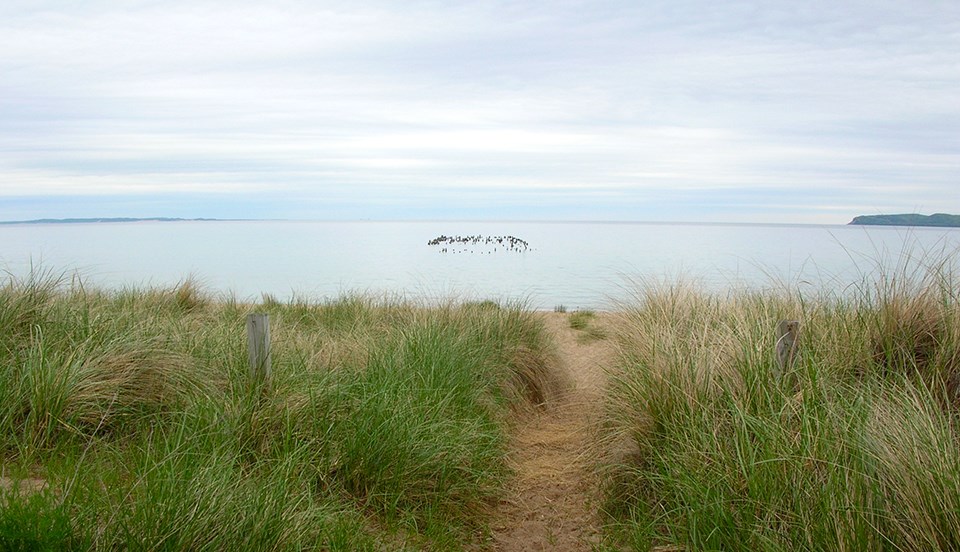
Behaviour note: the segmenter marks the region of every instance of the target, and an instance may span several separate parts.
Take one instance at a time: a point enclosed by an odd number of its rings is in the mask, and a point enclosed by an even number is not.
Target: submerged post
[[[799,321],[795,320],[784,320],[779,322],[777,331],[778,337],[776,345],[777,357],[779,370],[776,377],[781,377],[786,371],[790,369],[795,359],[796,355],[799,338]]]
[[[264,389],[268,389],[270,384],[271,366],[270,333],[269,328],[269,314],[249,314],[246,321],[248,341],[248,357],[251,383]]]

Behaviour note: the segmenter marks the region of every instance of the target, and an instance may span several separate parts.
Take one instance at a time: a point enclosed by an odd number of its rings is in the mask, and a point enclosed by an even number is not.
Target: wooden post
[[[799,337],[799,321],[795,320],[784,320],[779,322],[778,327],[778,339],[776,345],[777,357],[779,369],[776,375],[779,379],[790,368],[795,360]]]
[[[248,353],[250,377],[252,383],[264,390],[269,388],[271,372],[271,355],[269,321],[269,314],[249,314],[246,321],[248,341]]]

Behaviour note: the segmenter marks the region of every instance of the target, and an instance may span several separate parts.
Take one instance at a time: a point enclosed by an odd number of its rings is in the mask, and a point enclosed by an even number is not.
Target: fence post
[[[779,370],[775,375],[778,379],[782,377],[785,372],[790,369],[795,360],[799,338],[799,329],[800,323],[796,320],[784,320],[779,322],[777,331],[778,339],[776,343],[777,358]]]
[[[252,384],[259,387],[263,390],[269,389],[271,373],[271,356],[269,322],[269,314],[248,314],[246,320],[248,343],[248,354],[250,378]]]

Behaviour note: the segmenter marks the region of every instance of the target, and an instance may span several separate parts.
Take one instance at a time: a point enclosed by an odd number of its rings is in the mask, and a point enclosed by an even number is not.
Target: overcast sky
[[[85,1],[0,1],[0,220],[52,217],[151,216],[328,219],[534,219],[845,223],[856,214],[960,212],[960,4],[957,0],[744,2],[707,0],[592,2],[403,2]]]

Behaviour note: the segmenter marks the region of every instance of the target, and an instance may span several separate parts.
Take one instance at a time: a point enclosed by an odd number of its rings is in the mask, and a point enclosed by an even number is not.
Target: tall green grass
[[[350,297],[322,304],[300,299],[282,303],[268,297],[258,306],[210,297],[191,279],[169,289],[129,289],[113,292],[85,289],[81,281],[41,272],[25,279],[10,278],[0,289],[0,449],[4,495],[0,496],[0,549],[377,550],[411,548],[457,549],[484,539],[486,515],[509,475],[504,460],[507,424],[512,414],[559,392],[562,384],[553,373],[554,354],[540,318],[516,306],[453,304],[431,308]],[[273,384],[264,395],[249,393],[244,318],[253,310],[271,314]],[[47,482],[43,493],[18,491],[17,482],[29,478]]]
[[[616,454],[607,459],[605,474],[610,520],[609,543],[639,549],[730,550],[955,550],[960,548],[960,438],[957,425],[960,372],[960,296],[951,258],[933,261],[917,271],[898,270],[849,294],[807,297],[797,292],[709,295],[683,284],[650,287],[622,315],[618,336],[621,354],[609,399],[606,438]],[[782,318],[801,321],[799,356],[789,372],[777,379],[776,328]]]

